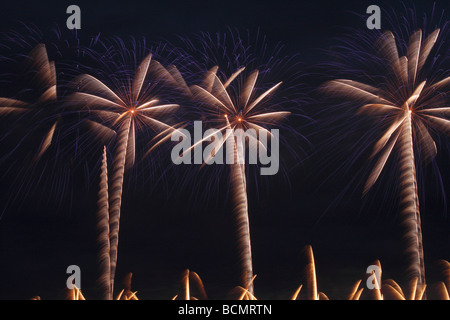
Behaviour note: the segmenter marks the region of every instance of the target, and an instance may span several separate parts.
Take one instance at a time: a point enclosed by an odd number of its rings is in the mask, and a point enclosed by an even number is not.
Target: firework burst
[[[205,31],[188,38],[181,38],[181,43],[176,43],[185,56],[192,60],[188,74],[192,76],[188,83],[199,85],[190,87],[192,93],[197,99],[187,101],[190,111],[183,120],[191,121],[200,120],[215,129],[226,131],[226,114],[232,128],[237,124],[237,128],[258,130],[263,122],[261,130],[274,124],[284,133],[280,135],[280,145],[283,149],[283,155],[280,159],[279,173],[275,179],[282,178],[285,185],[289,185],[289,171],[302,161],[300,154],[305,154],[304,145],[309,143],[306,137],[301,134],[299,127],[312,120],[303,113],[300,107],[307,98],[304,94],[302,76],[298,56],[286,54],[282,44],[270,42],[259,29],[245,31],[229,28],[224,32],[209,33]],[[205,192],[196,192],[190,196],[196,199],[191,203],[209,202],[214,194],[221,198],[226,189],[222,189],[223,176],[228,174],[228,166],[210,166],[214,169],[193,170],[185,170],[177,172],[177,176],[185,175],[184,179],[180,180],[181,185],[204,176]],[[245,111],[241,105],[244,101],[239,101],[239,95],[244,100],[244,96],[252,93],[251,81],[257,81],[258,85],[252,89],[259,95],[250,97],[254,99],[273,87],[273,92],[267,93],[267,99],[262,96],[262,105],[267,112],[283,110],[290,114],[289,121],[275,121],[271,123],[270,114],[258,120],[256,114],[262,110],[252,110],[251,103],[261,104],[256,101],[248,101]],[[250,169],[246,166],[247,179],[251,176],[251,186],[249,190],[257,199],[262,195],[261,190],[271,188],[266,176],[261,176],[257,170]],[[216,94],[223,95],[221,85],[226,87],[226,96],[219,97],[219,101],[223,98],[224,107],[212,101],[201,90]],[[247,112],[244,122],[239,122],[239,118],[243,121],[242,112]],[[233,110],[229,100],[238,108]],[[216,148],[222,144],[215,141]],[[261,167],[258,163],[254,168]],[[195,177],[189,176],[191,172]],[[278,115],[273,113],[274,118]],[[250,124],[245,122],[250,120]]]
[[[192,172],[196,177],[188,176],[179,183],[202,179],[199,187],[206,191],[201,193],[197,187],[192,195],[196,200],[211,201],[213,192],[217,193],[219,199],[228,199],[227,194],[231,197],[231,209],[235,226],[241,274],[241,288],[253,297],[253,268],[249,221],[249,193],[257,199],[261,196],[259,184],[269,180],[268,176],[261,175],[264,163],[251,160],[251,157],[261,152],[276,153],[273,134],[271,128],[279,129],[279,145],[283,147],[283,156],[279,156],[280,170],[275,179],[280,176],[285,179],[285,186],[288,179],[286,172],[300,162],[297,156],[302,149],[298,140],[305,139],[292,127],[291,116],[301,116],[299,107],[304,98],[300,89],[301,84],[297,56],[283,55],[283,47],[278,43],[273,46],[259,30],[243,32],[229,29],[225,32],[209,33],[201,33],[189,38],[182,39],[181,47],[184,53],[194,61],[190,68],[192,76],[190,89],[192,97],[189,101],[192,111],[189,119],[201,120],[205,131],[204,136],[196,138],[194,132],[194,143],[188,151],[184,150],[182,155],[193,150],[194,163],[199,150],[204,146],[203,163],[200,167],[193,167],[195,171],[185,170],[180,175]],[[221,165],[224,161],[215,161],[222,158],[228,165]],[[285,165],[290,159],[294,163]],[[208,195],[208,199],[199,199]],[[224,186],[224,181],[230,182]]]
[[[54,61],[49,61],[46,48],[44,44],[40,44],[31,51],[30,56],[33,66],[36,70],[36,78],[43,88],[44,92],[40,96],[35,103],[39,106],[38,110],[33,110],[34,104],[19,100],[8,98],[0,98],[0,115],[6,115],[11,113],[16,114],[27,112],[38,112],[49,111],[44,107],[50,104],[55,103],[57,99],[56,80],[56,74]],[[46,133],[43,138],[38,151],[35,156],[35,160],[39,159],[51,145],[56,127],[59,121],[56,119],[50,123]]]
[[[288,116],[291,112],[285,111],[275,111],[267,105],[270,97],[282,83],[276,84],[268,89],[258,93],[257,81],[259,72],[255,70],[245,79],[242,86],[233,86],[234,82],[243,72],[246,68],[241,68],[235,72],[226,80],[221,80],[217,74],[218,67],[214,67],[206,73],[205,80],[201,86],[195,85],[191,87],[194,99],[200,102],[205,109],[207,121],[215,130],[223,133],[222,138],[216,139],[212,142],[212,150],[205,160],[207,164],[224,146],[228,140],[232,139],[232,148],[227,147],[227,159],[233,159],[230,169],[230,187],[233,200],[233,211],[237,229],[242,274],[241,278],[244,286],[250,283],[253,275],[248,209],[247,188],[245,168],[245,156],[241,139],[234,140],[234,132],[240,129],[244,131],[248,129],[252,129],[271,138],[272,134],[267,128]],[[255,153],[257,148],[266,150],[266,145],[259,140],[258,136],[248,135],[249,143]],[[191,149],[204,142],[212,140],[212,135],[208,135],[193,145]],[[248,289],[253,295],[253,285]]]
[[[152,54],[148,54],[136,68],[134,76],[130,78],[129,73],[122,69],[108,79],[113,83],[111,87],[97,78],[87,74],[78,77],[74,82],[78,91],[70,97],[70,103],[82,108],[92,116],[88,121],[93,131],[103,138],[110,138],[115,137],[116,143],[115,153],[113,159],[109,193],[110,258],[111,296],[114,288],[114,278],[117,261],[119,226],[124,176],[125,171],[134,165],[136,157],[136,140],[140,132],[151,130],[161,133],[158,141],[154,142],[154,146],[166,140],[176,128],[166,123],[162,118],[173,113],[179,108],[178,104],[162,102],[156,95],[156,88],[159,83],[164,82],[177,86],[180,80],[178,70],[174,67],[166,69],[158,62],[152,59]]]
[[[386,32],[382,35],[377,43],[381,56],[388,64],[391,76],[387,78],[385,82],[377,87],[351,80],[335,80],[328,82],[325,86],[326,91],[334,95],[366,102],[357,113],[379,117],[386,128],[383,135],[376,143],[372,153],[372,157],[379,157],[364,187],[364,194],[375,184],[393,150],[397,151],[399,155],[398,167],[400,179],[400,198],[402,225],[405,229],[406,252],[409,262],[408,274],[411,279],[418,278],[419,288],[425,284],[422,237],[416,171],[415,151],[421,151],[421,158],[425,160],[433,158],[437,153],[436,144],[432,136],[432,132],[439,130],[445,133],[449,133],[450,123],[446,118],[450,113],[450,109],[446,104],[450,81],[450,77],[442,79],[428,78],[424,67],[433,48],[439,36],[440,30],[436,30],[426,37],[423,37],[423,32],[419,29],[411,35],[405,56],[399,56],[396,40],[392,32]]]
[[[87,48],[93,49],[99,37],[90,38],[87,45],[74,34],[57,26],[50,29],[41,29],[34,25],[21,24],[8,31],[0,33],[1,43],[0,47],[1,53],[0,62],[2,69],[1,85],[2,93],[1,103],[2,139],[0,139],[2,152],[0,162],[3,167],[2,172],[5,179],[10,179],[9,198],[4,209],[5,213],[9,207],[23,206],[22,198],[25,194],[39,202],[38,208],[52,204],[57,198],[58,210],[71,211],[76,188],[71,184],[79,175],[73,171],[83,168],[85,162],[78,159],[79,131],[81,123],[78,110],[68,110],[63,103],[70,90],[68,84],[75,75],[79,75],[86,61],[85,54]],[[48,192],[39,192],[46,187]]]

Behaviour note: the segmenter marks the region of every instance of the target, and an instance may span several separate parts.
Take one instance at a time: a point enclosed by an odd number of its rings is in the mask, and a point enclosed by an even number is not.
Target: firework
[[[363,289],[364,288],[359,288],[360,284],[361,284],[362,280],[358,280],[353,287],[351,292],[349,296],[348,295],[348,300],[359,300],[360,297],[362,293]]]
[[[306,298],[309,300],[329,300],[328,296],[322,292],[318,292],[317,277],[314,255],[313,251],[312,246],[308,245],[305,248],[306,253],[308,262],[305,269],[306,285],[307,292],[306,293]],[[295,298],[297,297],[302,287],[301,285],[294,294]],[[293,297],[292,300],[295,300]]]
[[[306,99],[302,89],[303,83],[301,79],[303,75],[300,71],[298,56],[284,53],[284,45],[278,42],[272,43],[260,30],[244,31],[230,28],[226,31],[214,33],[202,32],[187,38],[182,38],[178,45],[186,57],[190,57],[191,62],[188,73],[191,77],[190,84],[198,84],[190,87],[194,99],[186,103],[192,107],[183,119],[200,120],[214,130],[219,130],[223,132],[234,127],[234,122],[238,122],[239,110],[233,110],[232,104],[241,109],[247,98],[253,99],[247,102],[248,111],[252,114],[251,105],[253,101],[257,106],[255,113],[262,113],[261,106],[269,114],[251,120],[255,126],[249,125],[241,129],[261,130],[265,134],[272,136],[265,130],[274,125],[280,130],[279,141],[283,148],[283,157],[280,157],[280,164],[277,178],[281,176],[285,183],[290,179],[288,171],[301,162],[299,155],[303,152],[302,143],[307,139],[293,128],[291,121],[278,121],[288,116],[291,120],[294,116],[310,122],[310,119],[301,112],[300,106]],[[216,157],[226,156],[228,160],[233,158],[233,152],[224,154],[220,148],[225,140],[218,140],[213,133],[207,137],[208,142],[212,142],[207,148],[215,150],[208,155],[204,155],[202,170],[178,170],[177,175],[186,175],[185,179],[180,179],[180,185],[193,180],[189,173],[195,175],[196,181],[200,175],[205,178],[201,186],[206,191],[197,193],[198,189],[193,190],[191,197],[196,199],[191,203],[207,202],[214,198],[213,194],[223,199],[222,194],[229,191],[222,188],[223,175],[229,176],[230,166],[205,166],[215,162]],[[261,176],[254,168],[262,168],[259,164],[253,167],[245,166],[245,176],[250,186],[249,190],[254,188],[256,197],[261,197],[260,186],[267,185],[267,176]],[[264,150],[261,141],[252,137],[246,137],[252,149],[259,146]],[[226,127],[225,115],[229,117],[230,127]],[[257,81],[257,86],[252,85],[250,81]],[[266,97],[261,95],[268,90]],[[274,112],[272,121],[270,112]],[[263,101],[255,101],[260,97]],[[284,115],[280,110],[287,111]]]
[[[72,203],[76,188],[72,182],[80,175],[74,171],[86,164],[85,159],[77,158],[80,150],[83,157],[89,153],[79,147],[81,141],[79,133],[81,123],[78,110],[68,110],[63,103],[70,92],[68,84],[75,76],[80,74],[85,65],[85,48],[93,49],[99,37],[80,40],[76,33],[64,28],[60,29],[57,25],[49,29],[42,29],[35,25],[26,23],[16,23],[11,30],[0,33],[1,42],[2,88],[5,92],[2,96],[15,98],[1,101],[10,107],[0,111],[3,123],[2,141],[7,145],[2,145],[3,152],[0,162],[7,169],[2,171],[7,179],[11,179],[8,200],[4,212],[10,207],[22,206],[24,194],[31,197],[38,194],[36,208],[54,203],[56,198],[60,210],[65,212],[73,210]],[[46,188],[45,194],[39,191]],[[9,178],[7,172],[13,173]],[[14,92],[14,97],[8,92]]]
[[[103,290],[103,299],[112,300],[111,283],[110,284],[111,278],[110,271],[111,273],[110,258],[110,237],[109,214],[108,179],[107,161],[106,146],[105,146],[103,151],[101,173],[99,186],[98,201],[97,222],[99,250],[100,250],[99,257],[99,262],[101,274],[99,279],[99,283]]]
[[[184,293],[185,300],[198,300],[200,299],[205,300],[207,299],[207,295],[202,281],[198,274],[187,269],[184,273],[182,278],[185,294]],[[199,294],[199,298],[196,297],[192,295],[191,290],[192,286],[198,289]],[[172,298],[172,300],[176,300],[178,298],[178,294]]]
[[[371,270],[371,273],[366,273],[363,279],[356,281],[346,299],[349,300],[423,300],[425,296],[425,291],[429,291],[430,287],[422,286],[418,287],[418,278],[412,279],[407,285],[406,289],[402,288],[397,282],[392,279],[383,279],[381,261],[375,260],[372,265],[376,266],[378,271]],[[302,299],[313,300],[329,300],[329,298],[325,293],[318,291],[318,281],[313,250],[311,246],[307,245],[304,250],[307,262],[304,271],[305,286],[301,283],[289,300],[299,300],[301,291],[306,286],[306,292]],[[181,279],[183,293],[173,296],[171,300],[176,300],[180,298],[187,300],[207,300],[208,298],[203,281],[197,273],[188,269],[183,272]],[[443,281],[436,282],[434,291],[430,292],[439,300],[449,300],[449,293],[446,283],[448,283],[448,275],[450,272],[450,263],[445,260],[440,260],[439,264],[442,269]],[[234,287],[228,294],[228,299],[245,300],[257,300],[256,296],[249,292],[249,288],[257,276],[255,274],[251,280],[245,287],[239,286]],[[116,295],[115,300],[138,300],[136,291],[131,291],[132,273],[128,273],[123,280],[123,289]],[[86,300],[80,289],[75,286],[73,289],[67,290],[66,299],[73,300]],[[368,290],[364,285],[368,284],[370,280],[374,287]],[[41,296],[35,296],[30,300],[41,300]]]
[[[246,79],[242,87],[232,87],[233,81],[241,75],[245,68],[241,68],[235,72],[225,81],[221,80],[217,74],[218,67],[214,67],[206,73],[205,80],[201,86],[195,85],[190,88],[194,97],[204,107],[208,122],[213,124],[215,129],[224,133],[223,137],[212,142],[214,147],[205,162],[207,162],[226,144],[228,140],[232,139],[232,148],[227,148],[227,158],[232,160],[230,175],[230,187],[233,199],[233,213],[237,229],[241,268],[241,278],[244,285],[251,283],[253,275],[248,209],[247,188],[245,168],[243,160],[243,145],[238,143],[243,139],[234,140],[232,133],[239,129],[245,130],[252,129],[262,132],[271,137],[271,133],[266,127],[275,124],[290,114],[290,112],[269,110],[265,104],[271,95],[280,86],[281,82],[258,94],[257,83],[259,71],[255,69]],[[249,145],[267,149],[256,136],[249,135]],[[207,136],[193,145],[191,149],[211,138]],[[249,285],[249,292],[253,295],[253,285]]]
[[[134,165],[136,154],[136,137],[140,130],[149,129],[163,132],[169,136],[175,128],[158,119],[173,112],[178,109],[179,104],[161,103],[152,90],[155,86],[154,82],[148,80],[151,69],[155,78],[175,82],[176,68],[166,69],[158,62],[152,60],[152,55],[148,54],[142,61],[136,69],[134,76],[131,80],[128,74],[121,78],[116,78],[112,81],[114,85],[113,90],[99,79],[87,74],[78,77],[75,81],[75,85],[79,90],[70,97],[70,102],[85,109],[93,116],[97,117],[96,121],[88,120],[97,134],[101,136],[108,135],[116,135],[116,147],[112,165],[112,174],[109,193],[110,255],[111,293],[114,287],[114,278],[117,261],[119,227],[123,185],[125,171]],[[166,136],[162,136],[160,140],[167,140]]]
[[[80,289],[75,286],[74,287],[74,288],[67,291],[66,300],[86,300]]]
[[[124,282],[125,288],[121,290],[114,300],[139,300],[137,296],[137,291],[133,292],[131,290],[131,285],[132,273],[128,273],[124,279]],[[66,300],[86,300],[80,289],[75,286],[74,287],[73,289],[68,289],[66,295]],[[35,296],[30,300],[41,300],[39,296]]]
[[[307,286],[308,290],[307,295],[308,295],[308,299],[313,300],[319,300],[319,296],[317,292],[317,280],[315,264],[313,252],[311,246],[307,246],[306,248],[309,262],[308,263],[306,268],[307,282]]]
[[[426,289],[426,285],[419,287],[418,284],[418,278],[412,279],[408,284],[407,290],[403,290],[399,284],[392,279],[382,280],[382,269],[380,260],[377,260],[373,263],[379,271],[377,275],[374,270],[366,276],[366,283],[369,276],[372,278],[374,288],[366,291],[365,299],[378,300],[422,300],[424,297]],[[349,297],[349,300],[358,300],[361,296],[363,289],[361,285],[362,281],[360,280],[355,284]]]
[[[3,138],[8,137],[8,145],[2,147],[6,151],[0,160],[1,164],[8,167],[3,173],[14,172],[11,183],[9,205],[13,205],[24,194],[29,195],[41,189],[45,184],[50,184],[51,191],[38,198],[42,200],[47,195],[57,196],[60,206],[64,202],[62,196],[67,195],[67,191],[70,187],[68,179],[72,174],[71,170],[73,152],[76,148],[76,128],[80,121],[64,109],[62,102],[64,98],[61,92],[61,80],[57,77],[55,62],[49,59],[46,44],[40,43],[34,47],[21,65],[27,71],[19,77],[21,81],[20,86],[31,80],[32,86],[28,89],[22,90],[16,95],[21,98],[0,98],[0,116],[5,118],[5,130]],[[65,158],[66,162],[61,160]]]
[[[131,291],[131,285],[133,273],[128,273],[123,280],[123,283],[124,289],[122,289],[120,293],[117,295],[116,300],[139,300],[137,296],[137,291]]]
[[[249,204],[249,192],[259,189],[259,182],[268,178],[257,174],[253,168],[260,167],[260,162],[252,167],[248,164],[255,164],[250,157],[262,151],[267,152],[269,148],[263,141],[263,135],[273,142],[275,134],[271,133],[273,126],[284,131],[278,136],[285,150],[289,150],[290,154],[296,156],[300,149],[296,139],[300,135],[289,125],[285,125],[284,119],[294,115],[304,97],[300,88],[301,83],[296,56],[283,55],[283,46],[277,43],[274,47],[259,30],[253,33],[229,29],[227,32],[201,33],[189,39],[182,39],[181,48],[193,61],[191,74],[195,74],[190,89],[193,99],[188,103],[194,107],[191,116],[196,115],[196,120],[201,119],[207,131],[203,137],[195,136],[195,121],[194,125],[194,143],[189,150],[183,150],[182,156],[193,154],[195,164],[203,163],[200,168],[194,167],[195,180],[199,180],[199,175],[203,174],[204,182],[199,185],[205,192],[188,188],[194,192],[190,195],[197,200],[210,201],[212,192],[222,199],[229,199],[223,193],[231,195],[231,206],[237,237],[238,257],[241,268],[240,276],[242,291],[248,286],[248,291],[253,297],[254,290],[252,282],[253,270],[248,208]],[[280,157],[280,172],[286,174],[285,169],[290,168],[299,163],[298,158],[292,160],[296,164],[285,166],[286,157]],[[223,178],[228,179],[230,183],[222,190]],[[225,158],[228,165],[210,165],[225,163],[216,159]],[[189,176],[179,182],[183,184],[193,179]],[[245,161],[245,152],[249,150],[249,162]],[[272,143],[270,152],[275,151],[276,145]],[[197,155],[203,155],[203,160],[197,161]],[[197,152],[206,144],[204,152]],[[256,197],[262,196],[260,192],[255,192]],[[244,140],[240,133],[245,132]],[[287,174],[282,177],[289,179]],[[258,132],[260,134],[246,134]]]
[[[430,133],[434,129],[448,133],[450,128],[450,122],[444,118],[450,114],[450,108],[445,106],[445,99],[450,83],[450,76],[441,80],[428,79],[424,67],[440,33],[439,28],[423,39],[423,32],[419,29],[411,35],[407,51],[405,56],[399,57],[396,41],[392,32],[386,32],[382,35],[377,43],[381,56],[389,63],[389,71],[392,75],[382,84],[380,83],[378,87],[351,80],[334,80],[326,84],[325,88],[329,93],[354,100],[360,100],[366,103],[359,109],[358,113],[374,116],[378,116],[387,127],[382,137],[376,143],[372,153],[372,157],[378,156],[378,160],[365,185],[364,194],[374,185],[394,150],[398,152],[399,156],[400,198],[402,225],[405,229],[405,236],[406,252],[409,262],[408,272],[410,279],[418,278],[418,286],[423,287],[425,282],[422,239],[416,171],[415,150],[420,150],[422,158],[426,160],[434,157],[437,151],[435,142]]]
[[[36,71],[36,77],[38,82],[42,87],[44,91],[35,103],[40,106],[41,112],[46,109],[41,106],[56,102],[57,98],[56,81],[56,74],[54,61],[49,61],[46,48],[44,44],[39,44],[30,52],[29,56],[32,61],[33,67]],[[36,112],[33,110],[34,104],[19,100],[8,98],[0,98],[0,115],[14,114],[18,114],[26,112]],[[37,160],[42,156],[52,143],[56,127],[59,121],[57,116],[57,119],[51,122],[47,131],[43,138],[35,158]]]

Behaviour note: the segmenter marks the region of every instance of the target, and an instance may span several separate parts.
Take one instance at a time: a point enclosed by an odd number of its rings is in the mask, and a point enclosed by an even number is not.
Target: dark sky
[[[295,50],[303,48],[320,47],[322,42],[337,35],[343,27],[355,27],[358,20],[354,13],[365,14],[366,7],[373,3],[369,1],[243,1],[166,1],[162,2],[150,1],[145,2],[132,0],[125,3],[117,1],[106,2],[98,1],[47,1],[43,3],[33,3],[29,1],[7,1],[2,4],[2,17],[1,26],[6,27],[13,21],[19,20],[29,23],[34,22],[39,26],[57,24],[64,26],[68,15],[64,14],[69,4],[78,4],[82,12],[82,30],[79,37],[100,32],[107,35],[124,36],[145,36],[152,39],[170,39],[177,35],[188,36],[193,33],[223,31],[227,26],[253,30],[259,27],[272,41],[281,41]],[[364,24],[356,27],[365,28]]]
[[[251,189],[249,203],[253,251],[256,295],[262,298],[288,299],[303,280],[304,258],[302,252],[304,245],[312,244],[316,257],[319,288],[332,298],[345,298],[355,281],[362,278],[368,265],[380,258],[386,276],[404,282],[401,240],[395,217],[395,207],[381,213],[374,203],[384,200],[377,194],[362,210],[364,203],[359,192],[340,193],[353,177],[342,177],[320,184],[327,173],[314,167],[325,151],[311,156],[289,173],[289,185],[280,179],[268,180],[272,184],[257,197]],[[349,28],[365,30],[364,21],[355,14],[364,15],[369,4],[392,5],[389,1],[228,1],[56,1],[2,1],[0,5],[0,31],[6,30],[19,21],[45,28],[57,24],[64,28],[67,17],[66,9],[69,4],[79,4],[82,14],[82,29],[79,33],[80,39],[99,33],[106,36],[143,36],[153,40],[173,40],[179,35],[187,37],[201,31],[210,32],[225,31],[227,27],[255,30],[259,28],[271,41],[284,43],[288,52],[300,55],[306,65],[323,62],[323,49],[330,45]],[[135,193],[125,193],[122,212],[118,274],[118,280],[130,271],[134,273],[133,289],[140,291],[140,298],[168,299],[180,293],[180,282],[183,271],[188,268],[200,274],[211,298],[226,298],[228,293],[239,281],[230,211],[225,201],[214,194],[214,199],[196,204],[192,198],[184,196],[182,189],[168,195],[160,187],[150,194],[142,187]],[[82,271],[82,287],[86,297],[98,298],[99,293],[95,283],[97,272],[95,231],[96,187],[98,182],[94,179],[89,190],[78,181],[71,201],[60,205],[56,199],[40,207],[39,195],[19,197],[21,206],[9,207],[0,223],[0,299],[27,299],[38,294],[44,299],[63,298],[67,265],[78,264]],[[449,222],[441,202],[435,204],[433,198],[428,203],[423,225],[426,257],[432,280],[434,275],[433,263],[439,259],[450,259]],[[409,1],[406,5],[413,3],[419,15],[430,8],[429,1]],[[190,188],[194,190],[201,181],[193,178]],[[6,191],[11,181],[5,180],[1,190]],[[0,205],[6,207],[7,198],[2,196]],[[450,175],[444,170],[443,177],[449,179]],[[448,157],[439,160],[448,164]],[[131,177],[124,183],[133,184]],[[325,218],[318,221],[325,211]],[[335,200],[336,204],[326,211]]]

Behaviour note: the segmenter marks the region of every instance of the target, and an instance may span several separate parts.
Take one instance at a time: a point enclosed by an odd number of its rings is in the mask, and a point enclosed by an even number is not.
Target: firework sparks
[[[0,115],[17,114],[28,112],[35,113],[34,108],[36,104],[40,106],[55,102],[57,99],[55,62],[49,60],[46,48],[44,44],[39,44],[30,52],[29,56],[32,60],[32,66],[36,71],[36,77],[39,84],[43,87],[44,91],[34,104],[19,100],[8,98],[0,98]],[[36,160],[40,158],[51,145],[59,117],[56,117],[56,120],[53,120],[47,132],[43,138],[38,151],[35,157]],[[49,110],[48,108],[41,108],[41,113],[43,109]]]
[[[373,269],[371,273],[366,273],[365,277],[357,281],[353,286],[347,300],[423,300],[425,296],[425,291],[431,288],[426,286],[418,287],[418,278],[412,279],[408,284],[406,290],[401,287],[397,282],[392,279],[382,279],[382,269],[380,260],[373,261],[373,263],[379,271],[375,273]],[[208,299],[203,281],[197,273],[188,269],[183,272],[181,280],[183,294],[174,296],[171,300],[176,300],[180,298],[187,300],[206,300]],[[318,291],[316,267],[312,247],[309,245],[305,247],[305,252],[307,263],[304,271],[305,286],[307,290],[303,298],[309,300],[329,300],[329,297],[324,293]],[[430,292],[439,300],[449,300],[449,296],[447,286],[450,269],[450,263],[444,259],[438,262],[442,269],[443,281],[436,282],[434,292]],[[251,280],[245,287],[239,286],[234,287],[228,294],[228,299],[245,300],[257,300],[256,296],[249,292],[249,288],[257,276],[255,274]],[[128,273],[123,280],[123,288],[117,295],[115,300],[138,300],[137,291],[131,291],[132,273]],[[73,300],[84,300],[86,299],[79,288],[78,289],[75,285],[73,289],[67,290],[66,299]],[[294,293],[290,300],[298,300],[300,297],[300,292],[304,286],[302,283]],[[371,281],[374,286],[372,289],[364,291],[364,285]],[[41,300],[41,296],[35,296],[30,300]]]
[[[308,295],[308,299],[313,300],[319,300],[319,296],[317,292],[317,280],[315,264],[314,258],[313,251],[311,246],[307,246],[306,249],[309,262],[308,263],[306,268]]]
[[[363,290],[363,288],[359,288],[360,284],[361,284],[362,280],[358,280],[353,287],[351,292],[349,296],[348,295],[348,300],[359,300],[360,297]]]
[[[256,94],[259,71],[255,70],[245,80],[242,88],[232,88],[232,84],[246,68],[241,68],[232,74],[226,81],[222,81],[217,75],[218,67],[214,67],[207,72],[202,86],[195,85],[190,88],[194,98],[201,102],[204,107],[208,120],[219,131],[224,133],[222,139],[216,139],[212,143],[214,147],[205,162],[209,161],[224,145],[230,139],[231,133],[239,129],[243,130],[252,129],[263,132],[271,138],[272,134],[265,127],[276,124],[291,113],[286,111],[270,111],[264,103],[269,97],[281,84],[280,82],[258,95]],[[253,286],[251,282],[253,275],[248,209],[247,189],[243,151],[242,138],[232,142],[233,148],[227,148],[227,159],[233,159],[230,172],[232,196],[234,205],[233,211],[237,229],[242,274],[241,278],[244,285],[249,284],[249,292],[253,295]],[[256,136],[248,135],[250,146],[267,149]],[[211,136],[207,136],[193,145],[191,149],[206,141],[210,141]]]
[[[141,62],[136,71],[133,79],[126,79],[119,83],[115,91],[98,79],[88,74],[82,75],[75,81],[79,91],[73,94],[70,99],[72,103],[86,108],[91,114],[100,118],[101,122],[90,122],[98,135],[111,134],[111,129],[117,130],[117,142],[112,167],[112,174],[109,203],[110,215],[111,286],[111,293],[114,287],[114,277],[117,261],[119,225],[124,175],[125,171],[134,165],[136,152],[136,136],[139,129],[149,128],[155,131],[162,131],[170,135],[175,128],[158,119],[163,116],[174,112],[180,106],[176,104],[169,104],[161,103],[152,93],[152,85],[145,82],[149,74],[152,63],[159,76],[173,79],[173,75],[176,70],[173,66],[172,73],[165,69],[157,62],[152,60],[152,55],[148,54]]]
[[[406,253],[409,258],[409,271],[410,279],[418,278],[418,287],[425,285],[422,239],[416,173],[415,150],[420,150],[422,159],[426,160],[434,157],[437,151],[435,142],[430,133],[431,128],[448,133],[450,128],[450,121],[444,118],[450,114],[450,108],[445,106],[444,101],[450,82],[450,77],[438,81],[426,80],[424,69],[428,57],[439,35],[440,29],[436,30],[423,40],[422,30],[418,29],[410,38],[406,56],[399,57],[398,51],[394,35],[390,32],[384,33],[377,44],[383,57],[388,61],[393,76],[389,78],[381,89],[376,87],[352,80],[334,80],[326,84],[325,88],[328,92],[343,97],[367,102],[359,109],[359,113],[381,117],[388,127],[373,149],[372,157],[378,156],[378,160],[365,185],[364,194],[375,184],[393,150],[397,150],[399,154],[400,197],[402,224],[405,228]]]
[[[99,187],[98,202],[97,221],[99,252],[99,262],[101,273],[99,280],[99,283],[103,290],[103,298],[107,300],[112,300],[111,283],[110,284],[111,278],[110,271],[111,273],[110,258],[110,237],[109,214],[108,179],[107,160],[106,147],[105,145],[103,152]]]
[[[369,274],[366,275],[366,282],[369,275],[372,279],[371,280],[375,288],[366,291],[366,299],[377,300],[423,300],[425,293],[426,285],[419,287],[418,284],[418,278],[411,279],[408,284],[407,291],[403,290],[399,284],[392,279],[382,280],[382,269],[380,261],[376,260],[374,264],[379,269],[379,273],[377,276],[374,270]],[[359,300],[363,289],[361,285],[362,281],[360,279],[354,286],[348,300]]]
[[[78,288],[74,285],[74,288],[69,290],[68,290],[66,298],[66,300],[86,300],[80,289]]]
[[[183,276],[182,280],[184,287],[185,295],[184,293],[185,300],[197,300],[201,299],[203,300],[207,300],[207,295],[202,281],[198,274],[187,269],[184,273]],[[199,298],[196,297],[192,295],[192,289],[190,289],[194,287],[197,289],[199,294]],[[172,300],[176,300],[178,296],[179,295],[177,295],[172,298]]]
[[[121,290],[117,296],[116,296],[115,300],[139,300],[137,296],[137,291],[132,292],[131,289],[131,284],[132,274],[130,273],[125,276],[124,282],[125,288]],[[66,295],[66,300],[86,300],[80,289],[75,286],[74,287],[73,289],[68,289]],[[35,296],[30,300],[41,300],[39,296]]]

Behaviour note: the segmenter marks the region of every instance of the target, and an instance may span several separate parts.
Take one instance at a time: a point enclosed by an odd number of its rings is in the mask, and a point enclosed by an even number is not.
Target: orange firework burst
[[[35,105],[42,105],[57,102],[56,74],[54,62],[49,60],[46,48],[44,44],[39,44],[30,52],[29,56],[32,60],[34,66],[36,70],[36,77],[45,90],[35,103],[29,103],[24,101],[8,98],[0,98],[0,115],[5,115],[10,113],[14,114],[18,114],[26,112],[36,112]],[[53,118],[57,118],[49,124],[48,130],[43,138],[37,154],[36,154],[35,159],[39,159],[52,144],[54,133],[59,121],[59,117],[53,113]],[[50,108],[41,108],[47,110]],[[51,111],[55,111],[52,108]]]
[[[218,152],[229,139],[233,139],[232,148],[227,148],[227,159],[233,159],[231,166],[231,187],[234,205],[233,210],[237,229],[242,273],[241,278],[244,287],[249,286],[249,292],[253,295],[253,287],[252,283],[253,273],[248,211],[247,188],[243,150],[239,143],[243,140],[234,141],[233,132],[238,129],[246,130],[253,129],[261,134],[261,132],[265,133],[268,137],[272,137],[272,133],[266,127],[275,124],[291,113],[286,111],[275,111],[267,106],[268,97],[281,85],[281,81],[258,95],[257,83],[259,71],[255,70],[246,78],[242,87],[231,87],[232,82],[240,76],[245,68],[241,68],[232,74],[226,81],[222,81],[217,75],[218,67],[214,67],[207,72],[202,86],[195,85],[191,87],[192,95],[203,105],[209,121],[213,122],[217,131],[224,132],[223,137],[212,141],[213,148],[211,153],[205,161],[206,162]],[[250,141],[249,145],[255,148],[267,148],[256,136],[246,135]],[[195,144],[191,148],[206,141],[211,141],[211,135],[207,135]]]
[[[378,178],[393,150],[397,150],[399,154],[400,198],[402,225],[405,229],[406,251],[409,262],[408,272],[411,280],[417,278],[420,291],[425,283],[422,238],[416,172],[416,166],[414,154],[415,149],[420,150],[424,159],[429,159],[435,157],[437,151],[435,142],[430,133],[431,128],[448,133],[450,129],[450,121],[444,118],[450,116],[450,108],[445,105],[450,83],[450,77],[437,81],[433,79],[426,79],[424,67],[438,37],[441,30],[437,29],[424,39],[421,29],[411,34],[406,56],[399,57],[396,41],[392,32],[386,32],[382,35],[377,44],[383,57],[388,61],[390,70],[394,76],[388,78],[382,89],[362,83],[350,80],[335,80],[328,82],[325,86],[325,90],[336,95],[366,102],[359,110],[359,113],[382,117],[384,122],[388,122],[387,129],[377,142],[372,153],[372,157],[378,156],[378,160],[368,179],[364,189],[365,194],[374,184]]]
[[[175,78],[178,74],[176,68],[166,69],[157,61],[152,61],[152,55],[148,54],[136,70],[133,80],[128,78],[117,83],[114,90],[95,77],[86,74],[79,77],[75,82],[79,90],[70,97],[71,103],[84,107],[92,114],[100,118],[99,122],[88,120],[94,130],[101,136],[114,136],[117,130],[115,155],[113,160],[111,185],[109,201],[110,251],[110,265],[111,289],[109,296],[113,295],[115,268],[116,270],[117,258],[119,226],[123,184],[125,170],[130,168],[134,165],[136,152],[135,148],[136,134],[139,129],[149,128],[164,133],[156,144],[167,139],[175,128],[158,119],[163,116],[174,112],[180,105],[161,103],[152,91],[153,85],[145,82],[151,69],[158,79],[164,79],[175,84]]]

